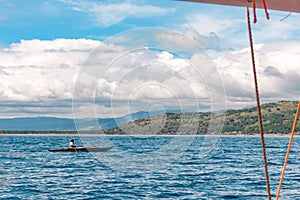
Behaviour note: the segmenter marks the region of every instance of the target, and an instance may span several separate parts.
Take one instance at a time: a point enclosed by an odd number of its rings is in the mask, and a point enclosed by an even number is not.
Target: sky
[[[255,97],[245,12],[245,8],[166,0],[155,1],[147,0],[108,1],[42,0],[0,0],[0,118],[48,116],[73,118],[115,117],[138,111],[172,110],[193,111],[211,111],[245,107],[255,105]],[[270,11],[270,21],[264,15],[264,11],[258,9],[258,23],[252,24],[255,47],[257,69],[262,102],[272,102],[282,100],[298,100],[300,92],[300,72],[298,68],[300,61],[300,15],[296,13]]]

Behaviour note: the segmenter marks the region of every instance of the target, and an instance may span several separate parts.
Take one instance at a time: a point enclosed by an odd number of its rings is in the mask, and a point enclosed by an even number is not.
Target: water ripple
[[[46,150],[61,147],[68,143],[70,136],[1,136],[6,138],[0,141],[0,198],[9,199],[151,199],[267,199],[262,157],[259,137],[221,137],[215,149],[206,157],[201,157],[201,137],[196,137],[187,150],[176,155],[176,148],[166,152],[159,152],[160,145],[170,143],[170,137],[151,137],[142,139],[131,137],[113,137],[107,138],[117,147],[108,152],[95,155],[91,153],[51,153]],[[282,199],[300,199],[300,163],[299,152],[300,138],[295,138],[287,169],[281,196]],[[266,142],[272,194],[275,195],[285,154],[288,138],[275,138],[267,137]],[[102,140],[101,138],[88,137],[91,143]],[[118,159],[127,162],[111,168],[111,164],[118,164]],[[130,158],[124,159],[125,155],[130,155]],[[77,142],[81,138],[76,138]],[[123,150],[126,154],[122,154]]]

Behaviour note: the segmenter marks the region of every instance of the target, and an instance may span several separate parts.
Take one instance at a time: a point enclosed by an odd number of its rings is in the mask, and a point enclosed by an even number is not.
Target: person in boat
[[[74,144],[74,139],[71,139],[69,144],[69,148],[75,148],[76,146]]]

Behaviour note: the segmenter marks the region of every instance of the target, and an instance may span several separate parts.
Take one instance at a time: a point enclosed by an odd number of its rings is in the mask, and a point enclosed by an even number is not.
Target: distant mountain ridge
[[[107,134],[129,134],[122,131],[125,130],[132,130],[136,134],[147,134],[148,132],[142,132],[137,128],[141,127],[141,130],[149,130],[149,134],[206,134],[209,128],[211,116],[215,114],[208,112],[190,112],[170,111],[157,111],[149,113],[149,112],[142,111],[140,112],[134,113],[117,118],[89,119],[83,119],[76,121],[77,124],[71,119],[66,118],[44,117],[26,118],[4,119],[0,119],[0,130],[7,131],[11,130],[20,131],[46,131],[50,132],[55,131],[59,132],[68,131],[76,131],[76,126],[81,125],[79,130],[88,131],[97,131],[100,127]],[[297,107],[297,101],[281,101],[274,103],[266,103],[261,106],[262,111],[263,125],[265,133],[289,133],[291,130]],[[222,134],[254,134],[259,133],[259,128],[258,124],[256,107],[246,108],[238,110],[227,110],[224,116],[220,115],[220,117],[224,118],[224,125],[222,130]],[[154,133],[152,133],[152,127],[161,127],[161,123],[164,123],[161,129]],[[183,115],[188,118],[188,122],[181,124],[181,119]],[[198,131],[192,133],[190,130],[197,125]],[[300,128],[298,125],[296,132],[300,132]],[[179,129],[180,126],[184,126],[184,128]]]
[[[256,107],[251,107],[238,110],[227,110],[224,115],[215,115],[214,113],[206,112],[187,112],[178,114],[168,113],[167,117],[159,116],[148,119],[147,118],[135,121],[134,124],[130,123],[111,129],[104,130],[106,134],[129,134],[124,132],[124,130],[133,130],[134,134],[143,134],[182,135],[199,134],[197,135],[214,134],[258,134],[259,132],[258,119]],[[274,103],[266,103],[261,106],[262,120],[264,129],[264,133],[271,134],[285,134],[291,131],[297,107],[297,101],[281,101]],[[210,127],[211,122],[211,118],[213,115],[223,121],[224,123],[221,131],[212,132],[208,132],[208,130],[215,127]],[[151,127],[162,127],[157,132],[153,133]],[[300,128],[298,125],[296,132],[300,132]],[[185,120],[182,124],[182,119],[183,115]],[[193,127],[199,127],[196,131]],[[139,127],[144,127],[140,131]],[[164,122],[163,126],[160,124]]]
[[[23,117],[21,118],[8,118],[0,119],[0,130],[19,130],[40,131],[76,131],[76,126],[74,120],[69,118],[45,117]],[[80,123],[80,130],[98,130],[100,124],[101,129],[107,129],[112,128],[132,122],[139,119],[148,118],[154,116],[160,115],[164,113],[164,111],[155,111],[150,113],[145,111],[140,111],[140,112],[129,114],[122,117],[114,118],[101,118],[97,119],[98,123],[99,124],[95,125],[96,120],[90,119],[80,119],[75,121]],[[180,111],[167,111],[172,112],[178,113]]]
[[[69,131],[76,130],[74,121],[75,120],[66,118],[46,117],[28,117],[23,118],[18,118],[0,119],[0,130],[29,130],[33,131],[52,130],[65,130]]]

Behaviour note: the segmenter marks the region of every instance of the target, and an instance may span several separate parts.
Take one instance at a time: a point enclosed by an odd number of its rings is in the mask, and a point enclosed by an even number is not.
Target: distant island
[[[149,133],[152,133],[151,127],[162,127],[153,134],[162,135],[188,135],[192,133],[199,135],[205,135],[208,131],[211,119],[214,114],[209,112],[189,113],[176,113],[168,112],[162,115],[158,111],[158,115],[151,118],[144,113],[143,115],[135,115],[137,119],[132,122],[126,123],[126,120],[123,120],[123,123],[120,127],[115,124],[114,126],[106,128],[101,132],[110,135],[125,135],[129,133],[123,130],[129,130],[138,131],[137,127],[141,127],[144,131],[143,127],[149,127]],[[267,134],[285,134],[290,133],[293,123],[297,106],[297,101],[281,101],[274,103],[266,103],[261,106],[262,111],[264,132]],[[250,135],[259,133],[259,129],[257,119],[257,111],[255,107],[237,110],[228,110],[222,115],[217,117],[224,117],[224,125],[222,131],[218,134],[230,135],[245,134]],[[0,130],[0,134],[32,134],[36,133],[43,134],[77,134],[76,130],[12,130]],[[100,132],[96,130],[88,130],[86,134],[97,134]],[[189,120],[182,123],[181,121],[183,116]],[[193,132],[189,131],[196,126],[198,129]],[[298,127],[295,132],[299,132],[300,128]]]

